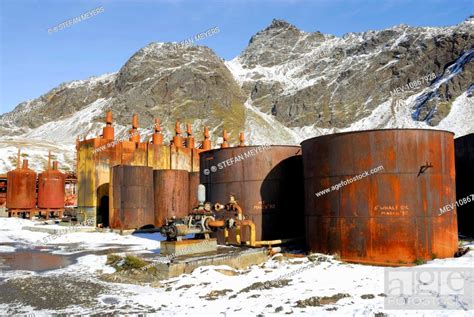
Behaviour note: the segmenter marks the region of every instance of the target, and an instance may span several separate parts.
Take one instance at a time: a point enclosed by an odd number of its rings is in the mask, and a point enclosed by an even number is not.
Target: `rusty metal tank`
[[[200,183],[200,173],[198,172],[189,172],[189,201],[188,206],[191,210],[192,209],[200,204],[199,203],[197,195],[197,190],[198,186]]]
[[[38,208],[49,209],[63,209],[65,202],[65,174],[64,174],[58,170],[58,162],[54,161],[52,169],[51,169],[48,163],[48,168],[43,172],[38,175]]]
[[[18,167],[14,170],[7,173],[7,194],[6,205],[8,209],[34,209],[36,206],[36,172],[28,168],[28,160],[25,159],[21,168]]]
[[[469,134],[455,139],[455,154],[456,176],[456,194],[458,202],[458,206],[457,210],[458,216],[458,229],[460,234],[474,239],[474,133]]]
[[[456,201],[453,133],[444,131],[413,129],[389,129],[342,133],[312,138],[302,142],[305,185],[306,240],[310,251],[339,255],[344,261],[384,265],[408,265],[418,259],[426,259],[452,257],[458,248],[456,210],[440,214],[440,208]]]
[[[165,224],[166,218],[177,217],[177,218],[187,216],[190,211],[189,204],[189,173],[185,170],[180,170],[164,169],[162,170],[154,170],[153,173],[154,193],[155,207],[155,226],[160,227]]]
[[[153,225],[154,221],[153,177],[153,170],[151,167],[139,166],[117,165],[110,169],[111,177],[109,193],[110,193],[109,224],[111,228],[124,230],[140,228],[147,225]]]
[[[206,186],[206,199],[214,203],[218,202],[224,204],[229,202],[229,195],[234,194],[238,203],[243,210],[244,216],[256,223],[256,240],[269,240],[287,238],[304,237],[304,229],[303,178],[301,148],[297,146],[285,146],[273,145],[271,146],[244,146],[223,148],[202,152],[200,158],[201,183]],[[246,241],[249,237],[248,230],[242,230],[242,239]]]

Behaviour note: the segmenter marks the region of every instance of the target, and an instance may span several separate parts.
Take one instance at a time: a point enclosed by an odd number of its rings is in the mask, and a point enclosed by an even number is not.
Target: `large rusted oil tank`
[[[153,171],[151,167],[139,166],[118,165],[111,168],[111,177],[109,193],[111,193],[110,201],[109,224],[111,228],[122,229],[133,229],[140,228],[146,225],[153,225],[154,221],[153,179]]]
[[[458,201],[458,206],[457,210],[458,216],[458,225],[459,233],[468,237],[474,238],[474,133],[455,139],[456,175],[456,194]]]
[[[401,265],[413,263],[416,259],[426,259],[452,257],[458,248],[456,210],[440,213],[440,208],[456,201],[455,185],[454,150],[453,133],[443,131],[414,129],[390,129],[342,133],[313,138],[302,142],[305,184],[306,241],[310,251],[331,254],[337,254],[346,261],[385,265]],[[379,167],[383,168],[369,175],[349,181],[338,189],[332,186]]]
[[[65,201],[65,175],[58,170],[58,163],[56,160],[53,164],[53,168],[51,169],[48,163],[48,169],[38,175],[38,208],[51,209],[63,209]]]
[[[187,216],[190,212],[189,203],[189,173],[185,170],[154,170],[153,173],[155,207],[155,226],[160,227],[164,225],[167,218],[176,217],[178,218]]]
[[[22,168],[18,168],[7,173],[7,181],[8,185],[7,190],[7,198],[6,205],[8,209],[34,209],[36,206],[36,172],[28,168],[28,160],[24,159]]]
[[[193,208],[198,206],[199,204],[198,198],[197,195],[197,190],[198,186],[200,183],[200,173],[198,172],[189,172],[189,201],[188,205],[190,209],[194,209]]]
[[[245,217],[252,220],[256,225],[256,240],[268,240],[300,237],[304,237],[303,198],[304,198],[301,150],[300,146],[275,146],[244,146],[224,148],[201,152],[200,159],[201,183],[206,186],[206,197],[210,202],[225,204],[229,202],[229,195],[233,194],[243,211]],[[249,237],[246,228],[242,233],[242,239],[246,241]]]

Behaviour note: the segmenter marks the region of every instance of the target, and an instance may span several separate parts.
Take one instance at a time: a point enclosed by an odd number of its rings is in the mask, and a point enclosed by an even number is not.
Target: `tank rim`
[[[330,134],[313,137],[309,138],[305,140],[300,143],[301,147],[305,142],[311,141],[315,139],[320,138],[334,136],[339,136],[349,134],[365,133],[370,132],[374,132],[395,131],[420,131],[439,132],[448,133],[453,135],[454,137],[455,133],[447,130],[434,129],[412,128],[390,128],[388,129],[373,129],[365,130],[349,131]]]
[[[261,147],[266,145],[246,145],[244,146],[236,146],[224,148],[217,148],[208,150],[201,152],[201,154],[208,153],[216,151],[225,150],[235,149],[242,148],[256,148]],[[299,145],[278,145],[270,144],[266,146],[275,147],[284,147],[301,149],[301,146]]]

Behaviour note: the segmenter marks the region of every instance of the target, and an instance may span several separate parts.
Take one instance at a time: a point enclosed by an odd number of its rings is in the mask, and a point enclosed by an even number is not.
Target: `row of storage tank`
[[[158,228],[165,224],[167,217],[185,217],[191,209],[198,205],[196,188],[199,184],[199,173],[182,170],[154,170],[150,167],[143,166],[118,165],[111,168],[110,187],[110,208],[109,223],[111,228],[122,230],[140,228],[147,225],[153,225]]]
[[[430,259],[434,257],[452,257],[458,248],[458,222],[456,209],[441,213],[445,206],[455,204],[457,200],[473,194],[474,138],[472,134],[456,139],[456,150],[452,132],[416,129],[398,129],[352,132],[321,136],[303,141],[301,146],[244,146],[242,137],[238,147],[228,147],[226,136],[220,149],[211,149],[208,133],[201,145],[195,146],[193,137],[189,130],[186,138],[181,139],[178,125],[172,142],[165,146],[160,131],[156,126],[150,142],[142,142],[137,138],[138,120],[134,115],[130,139],[122,142],[114,142],[111,114],[106,115],[107,124],[101,137],[77,142],[78,206],[79,214],[85,217],[96,217],[98,223],[118,229],[139,228],[147,225],[162,226],[166,217],[184,217],[197,205],[196,188],[198,183],[205,184],[207,201],[226,203],[230,194],[235,196],[246,217],[256,224],[258,241],[304,237],[309,251],[340,255],[343,260],[365,263],[400,265],[419,259]],[[459,229],[462,234],[473,236],[472,219],[474,202],[459,207]],[[242,231],[242,240],[248,240],[248,232]],[[370,176],[366,173],[378,167],[382,167]]]
[[[46,211],[63,211],[65,204],[65,174],[58,170],[58,162],[54,161],[51,168],[50,159],[48,157],[48,165],[46,170],[38,174],[33,170],[28,167],[28,160],[24,159],[22,165],[20,165],[20,150],[18,153],[17,168],[7,173],[6,207],[10,213],[29,212],[30,216],[37,211],[42,209]]]
[[[442,131],[414,129],[392,129],[342,133],[317,137],[303,141],[300,147],[272,146],[256,155],[245,159],[250,147],[240,147],[214,150],[201,153],[201,170],[212,170],[212,166],[224,167],[213,172],[200,174],[201,182],[206,185],[208,201],[223,201],[229,193],[235,194],[247,217],[257,224],[258,240],[267,240],[305,236],[306,244],[310,251],[339,255],[343,260],[361,263],[403,265],[421,259],[452,257],[458,251],[458,227],[456,209],[442,213],[443,207],[457,203],[456,186],[458,190],[458,199],[474,194],[472,179],[474,175],[474,134],[457,139],[457,152],[458,180],[455,175],[455,153],[453,133]],[[468,204],[465,198],[459,217],[461,233],[473,237],[473,221],[474,203]]]
[[[78,189],[77,202],[79,219],[84,220],[88,218],[94,218],[97,224],[119,229],[134,226],[118,221],[115,217],[114,210],[123,209],[123,205],[113,205],[112,194],[112,178],[111,167],[120,165],[127,166],[150,167],[142,170],[185,171],[190,174],[192,179],[198,179],[200,153],[211,149],[211,141],[208,127],[204,129],[202,142],[196,142],[190,124],[186,125],[186,135],[183,137],[179,121],[175,125],[175,133],[169,144],[165,144],[159,119],[155,119],[151,136],[140,135],[138,116],[133,114],[128,139],[116,139],[113,124],[112,111],[107,111],[102,135],[89,139],[77,140],[76,146],[77,154],[77,180]],[[180,201],[184,196],[175,196],[168,199],[174,201],[173,206],[188,206]],[[224,129],[223,134],[222,148],[228,147],[228,135]],[[149,216],[144,216],[147,220],[152,218],[152,207],[154,202],[147,202]],[[188,174],[181,172],[176,172],[183,179],[188,179]],[[134,182],[128,177],[124,177],[123,182]],[[240,134],[240,144],[244,144],[243,134]],[[154,182],[148,181],[146,186],[152,186]],[[137,218],[142,218],[141,214],[137,214]],[[134,206],[138,204],[134,202],[130,202]],[[165,174],[174,172],[162,172]],[[129,197],[125,193],[123,197]],[[187,187],[188,182],[184,181]],[[179,183],[184,183],[180,179]],[[130,199],[134,198],[133,194]]]

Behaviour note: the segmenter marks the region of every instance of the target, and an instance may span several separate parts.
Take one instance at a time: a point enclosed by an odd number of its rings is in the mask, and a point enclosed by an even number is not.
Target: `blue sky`
[[[117,71],[134,52],[151,42],[181,41],[216,26],[220,29],[219,33],[197,43],[211,47],[218,55],[227,60],[236,57],[246,46],[251,36],[271,23],[273,18],[283,19],[306,31],[319,31],[340,36],[346,33],[381,29],[402,23],[414,26],[442,26],[458,24],[474,12],[474,0],[427,0],[423,1],[403,0],[376,1],[362,0],[318,0],[314,1],[292,0],[232,0],[226,1],[178,0],[0,0],[0,113],[10,111],[20,102],[37,97],[63,82]],[[50,35],[48,29],[100,6],[104,7],[104,12]]]

